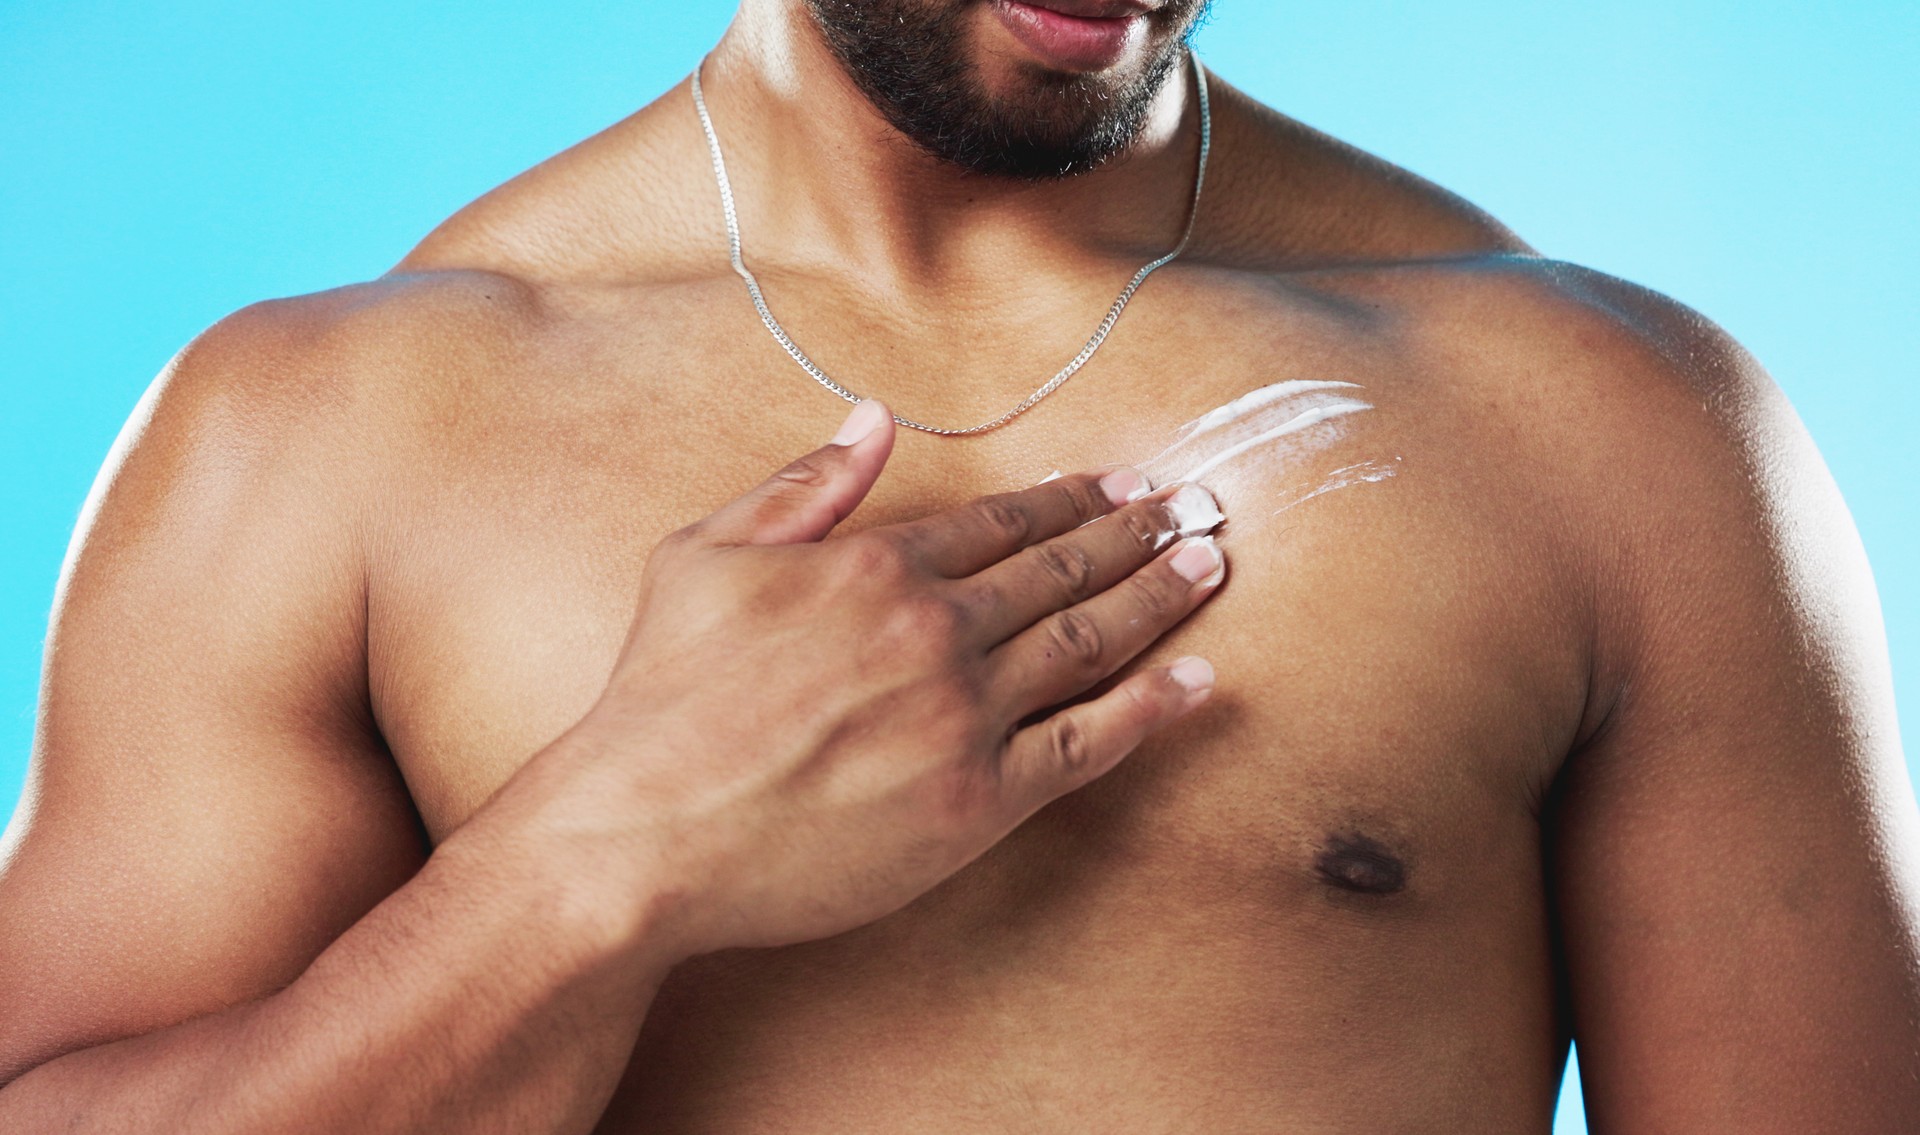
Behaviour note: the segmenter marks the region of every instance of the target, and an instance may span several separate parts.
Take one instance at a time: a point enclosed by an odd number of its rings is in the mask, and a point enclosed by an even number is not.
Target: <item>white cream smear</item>
[[[1309,489],[1297,489],[1293,495],[1273,511],[1274,515],[1328,492],[1356,484],[1375,483],[1394,476],[1402,458],[1397,455],[1388,461],[1369,460],[1360,462],[1331,471],[1320,483]]]
[[[1154,456],[1135,465],[1154,486],[1213,480],[1207,487],[1230,501],[1241,518],[1276,515],[1326,493],[1355,485],[1377,483],[1394,476],[1402,458],[1353,462],[1304,481],[1299,476],[1308,458],[1346,438],[1355,416],[1375,408],[1354,394],[1361,385],[1347,381],[1295,379],[1257,388],[1182,425],[1171,443]],[[1172,501],[1179,537],[1209,531],[1224,519],[1204,493],[1186,492]],[[1056,468],[1038,483],[1055,480],[1063,474]]]
[[[1256,389],[1186,423],[1169,446],[1138,466],[1155,485],[1204,480],[1217,474],[1232,474],[1233,488],[1276,487],[1284,479],[1291,482],[1305,458],[1345,438],[1353,417],[1374,407],[1352,393],[1361,389],[1357,383],[1329,380],[1287,380]],[[1389,461],[1366,461],[1343,466],[1324,475],[1317,484],[1293,485],[1273,514],[1328,492],[1357,484],[1374,483],[1393,476],[1400,459]]]

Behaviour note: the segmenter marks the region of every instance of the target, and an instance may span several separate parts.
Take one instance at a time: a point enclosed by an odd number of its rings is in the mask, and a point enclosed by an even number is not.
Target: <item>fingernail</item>
[[[1220,550],[1211,535],[1187,540],[1171,559],[1170,565],[1175,572],[1190,582],[1197,584],[1207,580],[1218,572],[1223,562]]]
[[[1151,486],[1143,474],[1131,468],[1123,467],[1112,470],[1100,479],[1099,485],[1112,505],[1117,507],[1141,498],[1151,491]]]
[[[860,402],[851,412],[831,440],[831,444],[838,446],[849,446],[857,443],[872,434],[886,419],[887,415],[882,405],[871,398]]]
[[[1168,508],[1179,536],[1194,536],[1211,530],[1219,525],[1225,518],[1212,494],[1198,483],[1189,483],[1182,486],[1168,501]]]
[[[1195,693],[1211,690],[1216,677],[1213,668],[1206,659],[1196,656],[1188,656],[1175,661],[1168,669],[1168,676],[1187,691]]]

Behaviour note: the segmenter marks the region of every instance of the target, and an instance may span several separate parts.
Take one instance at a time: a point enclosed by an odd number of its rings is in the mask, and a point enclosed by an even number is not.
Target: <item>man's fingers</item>
[[[894,423],[890,412],[879,400],[866,399],[854,408],[829,444],[790,463],[767,480],[692,526],[697,535],[718,544],[788,544],[821,540],[865,498],[886,463],[894,441]]]
[[[982,497],[963,506],[895,526],[907,545],[928,569],[951,578],[972,575],[1030,545],[1051,538],[1107,514],[1120,505],[1145,495],[1150,487],[1144,475],[1128,467],[1116,468],[1058,477],[1025,490]]]
[[[968,584],[973,625],[985,644],[996,644],[1022,631],[1045,616],[1080,603],[1114,586],[1141,568],[1178,537],[1199,535],[1217,526],[1223,518],[1211,493],[1195,483],[1155,492],[1093,522],[1023,550],[977,574]]]
[[[1220,549],[1209,536],[1184,539],[1142,569],[1089,600],[1046,617],[990,652],[990,696],[1010,720],[1017,720],[1082,693],[1120,667],[1168,631],[1217,590],[1226,569]]]
[[[1085,785],[1113,768],[1150,733],[1196,709],[1210,695],[1215,677],[1211,665],[1199,657],[1185,657],[1166,667],[1134,675],[1099,698],[1060,711],[1014,734],[1003,755],[1001,780],[1007,803],[1022,818],[1059,796]]]

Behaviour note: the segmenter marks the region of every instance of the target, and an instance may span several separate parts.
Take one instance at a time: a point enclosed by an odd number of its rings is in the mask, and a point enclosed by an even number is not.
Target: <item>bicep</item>
[[[288,431],[300,414],[210,375],[170,374],[141,405],[90,499],[63,578],[47,650],[35,747],[25,795],[8,831],[0,887],[0,1083],[65,1051],[151,1030],[268,993],[290,981],[330,941],[416,869],[424,853],[408,798],[366,715],[354,540],[328,517],[328,496]]]
[[[1916,811],[1899,750],[1879,608],[1858,537],[1817,452],[1765,377],[1735,385],[1730,445],[1702,435],[1691,458],[1652,462],[1645,494],[1690,502],[1670,521],[1649,510],[1630,539],[1639,550],[1621,563],[1618,635],[1632,643],[1620,669],[1618,701],[1601,733],[1564,770],[1552,829],[1557,900],[1587,1103],[1596,1130],[1781,1131],[1913,1129],[1920,1124],[1920,983],[1916,983]]]

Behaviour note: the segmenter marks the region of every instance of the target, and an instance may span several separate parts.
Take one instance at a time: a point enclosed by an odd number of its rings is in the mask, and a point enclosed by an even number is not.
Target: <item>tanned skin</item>
[[[771,343],[732,272],[687,86],[464,209],[378,282],[245,309],[204,334],[171,365],[103,477],[61,592],[33,770],[0,885],[0,1120],[4,1130],[1546,1132],[1569,1035],[1577,1035],[1594,1131],[1764,1134],[1920,1131],[1915,828],[1873,584],[1844,505],[1793,411],[1753,360],[1709,322],[1657,294],[1546,258],[1458,198],[1259,106],[1214,77],[1214,161],[1192,251],[1151,279],[1092,365],[1014,426],[965,443],[883,430],[802,482],[856,513],[825,543],[817,505],[765,562],[740,504],[725,540],[667,539],[828,435],[845,411]],[[786,324],[830,373],[920,419],[978,421],[1017,401],[1072,353],[1125,277],[1179,233],[1196,143],[1191,86],[1169,81],[1135,147],[1090,175],[1030,185],[958,175],[893,136],[826,51],[798,0],[749,2],[706,68],[754,265]],[[1015,793],[959,792],[986,720],[1028,709],[954,683],[966,619],[896,558],[899,531],[980,495],[1155,452],[1182,422],[1263,384],[1303,376],[1360,382],[1374,406],[1332,457],[1398,456],[1397,475],[1268,517],[1244,476],[1208,480],[1226,512],[1231,582],[1126,670],[1141,697],[1108,740]],[[1219,685],[1197,710],[1164,668],[1189,653],[1212,660]],[[926,773],[937,792],[859,795],[893,761]],[[1140,646],[1205,596],[1173,588],[1152,626],[1110,632]],[[1109,773],[1014,825],[1025,810],[1110,768],[1131,739],[1186,712]],[[1017,48],[982,23],[982,68],[1011,67]],[[1049,499],[1101,512],[1087,475]],[[971,600],[1034,602],[1042,576]]]

